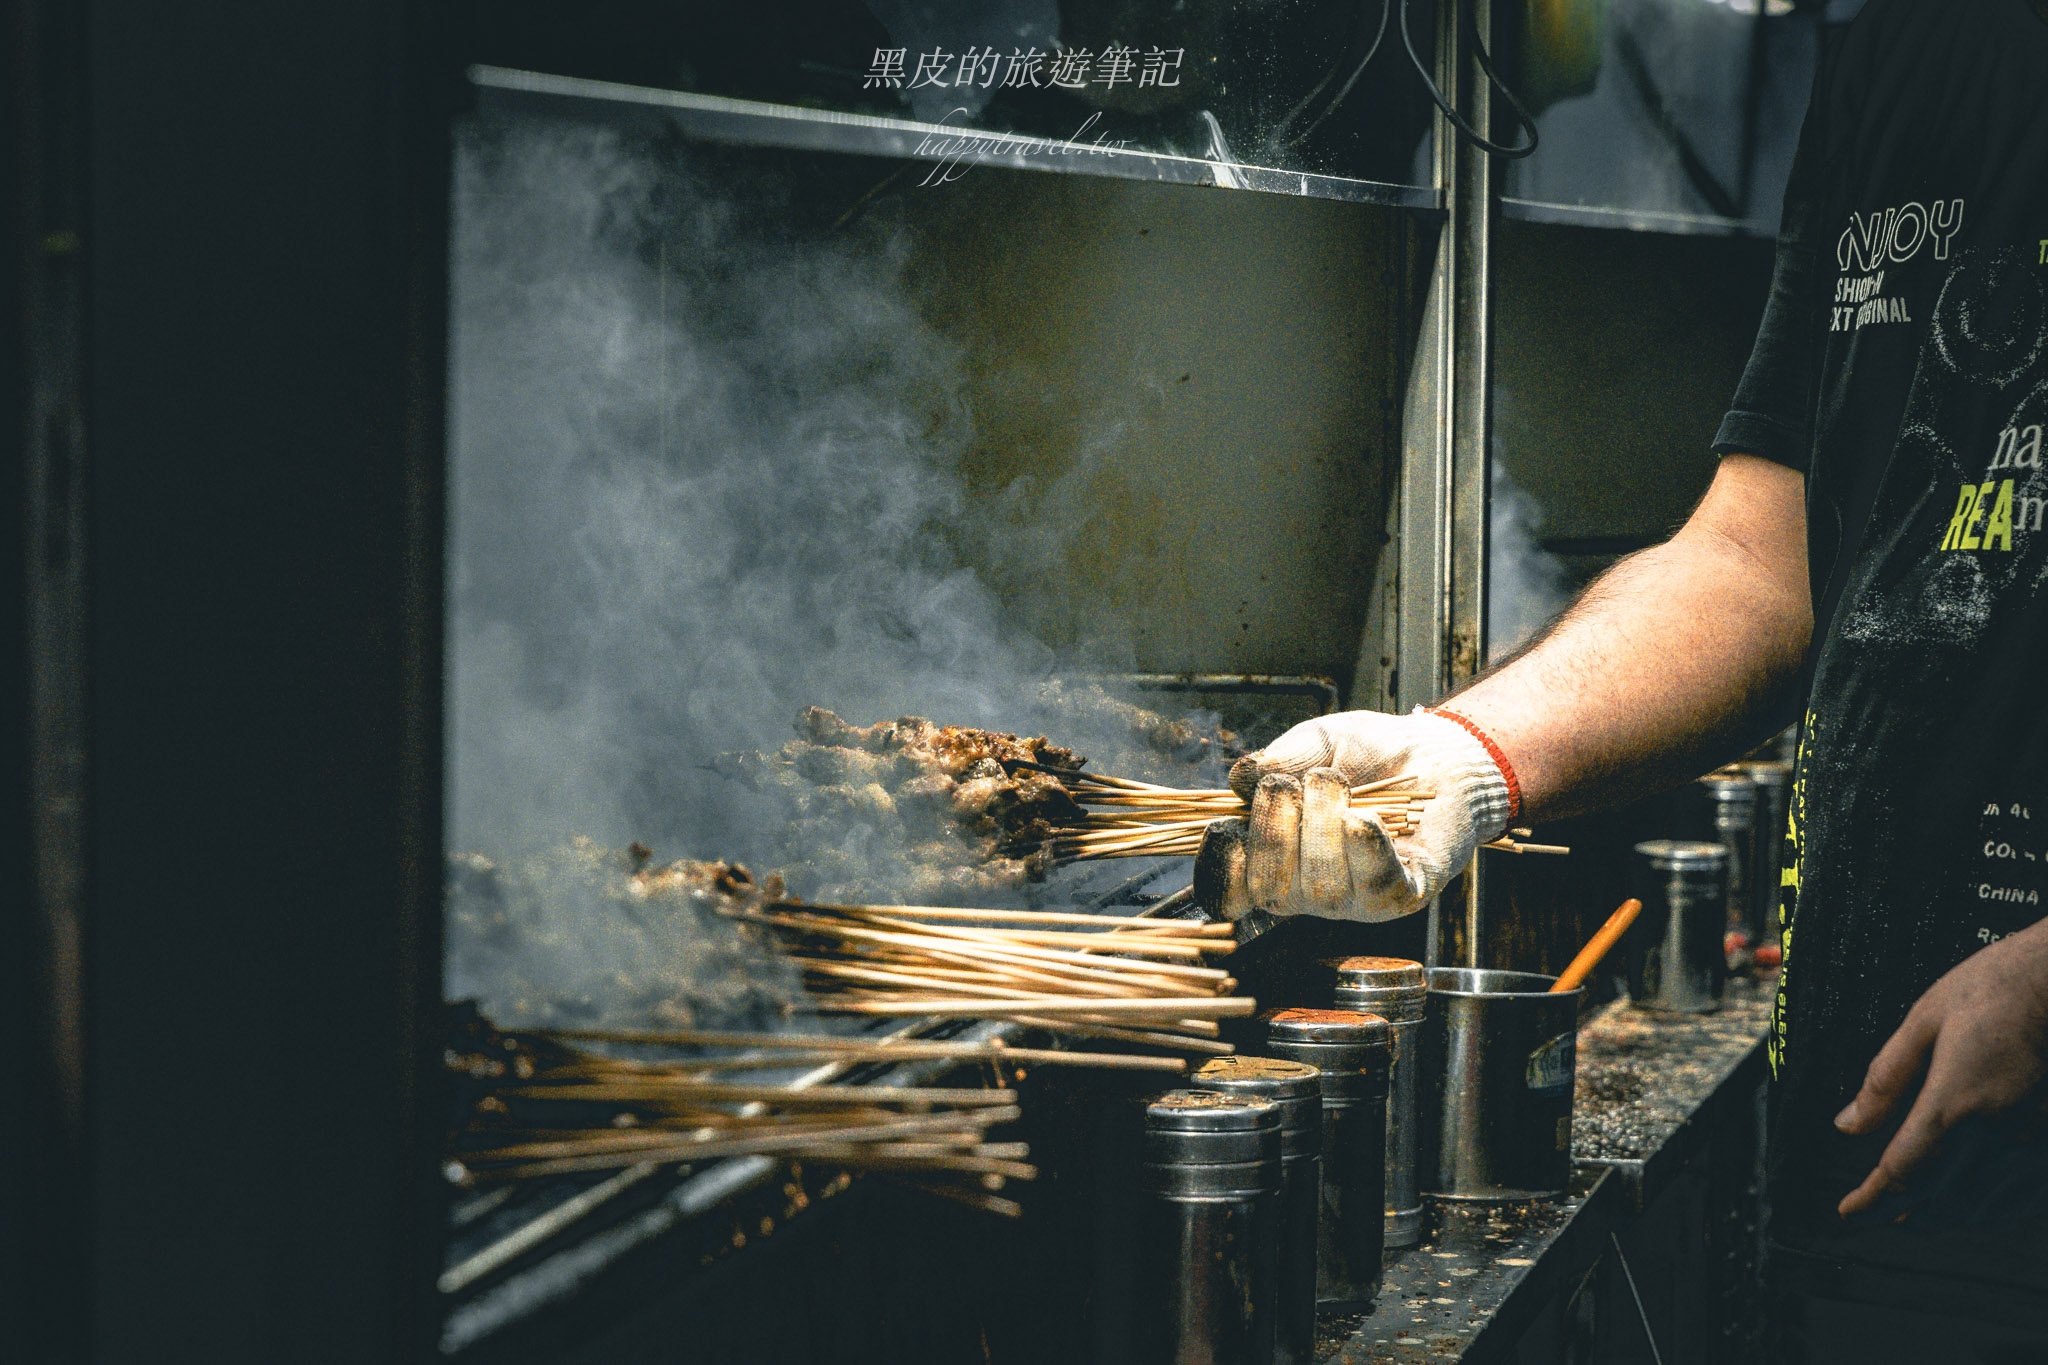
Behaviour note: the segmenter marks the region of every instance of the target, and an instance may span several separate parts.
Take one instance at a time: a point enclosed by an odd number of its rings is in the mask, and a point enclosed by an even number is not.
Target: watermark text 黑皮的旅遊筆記
[[[917,89],[928,87],[1015,88],[1059,88],[1077,90],[1092,84],[1106,88],[1122,85],[1171,87],[1179,85],[1185,49],[1137,48],[1113,43],[1099,52],[1086,48],[1043,51],[1035,47],[1014,49],[1006,55],[994,47],[971,46],[962,54],[936,48],[917,54],[913,68],[907,48],[877,49],[862,88]]]
[[[908,49],[877,49],[863,88],[1055,88],[1078,90],[1092,84],[1106,89],[1121,85],[1178,87],[1185,49],[1135,48],[1113,43],[1100,52],[1085,48],[1045,52],[1035,47],[1014,49],[1009,53],[973,46],[958,54],[937,48],[918,54],[912,68]],[[1101,115],[1092,113],[1072,135],[1062,139],[1002,137],[996,142],[983,133],[951,138],[925,137],[915,154],[938,159],[940,164],[922,181],[922,186],[948,183],[965,175],[967,162],[999,150],[1004,156],[1101,155],[1124,149],[1125,139],[1109,140],[1099,131],[1091,140],[1086,137]],[[969,114],[964,106],[949,112],[944,122]]]

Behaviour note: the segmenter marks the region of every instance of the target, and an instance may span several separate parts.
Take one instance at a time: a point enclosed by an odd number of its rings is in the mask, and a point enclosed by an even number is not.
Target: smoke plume
[[[799,227],[786,206],[796,188],[765,173],[743,184],[674,147],[652,147],[592,126],[523,121],[472,128],[456,154],[453,262],[448,722],[449,846],[507,867],[582,835],[611,850],[639,840],[657,857],[731,858],[770,871],[790,813],[782,802],[715,773],[719,754],[781,746],[802,706],[823,705],[858,723],[916,713],[951,723],[1040,732],[1054,652],[1002,616],[996,598],[948,549],[963,537],[997,535],[1000,519],[970,505],[956,469],[973,436],[959,349],[919,316],[908,284],[909,232],[876,214],[829,234]],[[538,917],[598,913],[618,898],[599,891],[529,897]],[[1100,757],[1128,738],[1089,729],[1055,736]],[[509,961],[526,941],[576,942],[560,925],[508,937],[496,950]],[[1040,528],[1018,527],[1009,557],[1052,553]],[[490,954],[462,957],[468,981],[490,978]],[[546,977],[546,966],[521,960],[522,977]]]

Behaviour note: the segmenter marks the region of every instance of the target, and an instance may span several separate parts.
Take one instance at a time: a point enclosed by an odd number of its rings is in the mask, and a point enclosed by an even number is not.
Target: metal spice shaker
[[[1317,1302],[1340,1310],[1368,1307],[1380,1291],[1385,1240],[1385,1185],[1386,1117],[1391,1046],[1389,1025],[1379,1016],[1349,1011],[1286,1009],[1266,1014],[1266,1052],[1319,1067],[1323,1114],[1321,1195],[1317,1231]]]
[[[1419,1036],[1428,992],[1423,964],[1402,958],[1349,957],[1338,964],[1338,985],[1333,998],[1336,1008],[1374,1014],[1386,1020],[1390,1028],[1391,1058],[1386,1147],[1386,1245],[1392,1249],[1416,1244],[1421,1238],[1422,1204],[1418,1176]]]
[[[1282,1365],[1314,1365],[1318,1217],[1323,1117],[1319,1068],[1288,1059],[1231,1055],[1213,1058],[1195,1072],[1190,1083],[1197,1088],[1270,1101],[1279,1106],[1281,1130],[1280,1242],[1278,1247],[1275,1361]]]
[[[1142,1365],[1269,1365],[1274,1355],[1282,1156],[1281,1110],[1275,1102],[1211,1091],[1177,1089],[1146,1105],[1136,1234],[1135,1359]]]

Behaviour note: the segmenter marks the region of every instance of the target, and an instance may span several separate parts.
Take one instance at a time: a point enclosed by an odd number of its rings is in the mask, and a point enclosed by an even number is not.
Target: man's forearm
[[[1453,707],[1492,736],[1515,766],[1529,819],[1555,818],[1629,799],[1696,775],[1747,747],[1796,675],[1813,627],[1805,557],[1803,482],[1796,472],[1754,457],[1729,456],[1696,513],[1670,542],[1630,557],[1601,577],[1539,642],[1459,693]]]

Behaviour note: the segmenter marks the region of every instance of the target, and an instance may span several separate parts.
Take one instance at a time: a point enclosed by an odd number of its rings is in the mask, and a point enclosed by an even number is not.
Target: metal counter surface
[[[1715,1015],[1691,1016],[1634,1011],[1624,999],[1593,1012],[1580,1027],[1574,1130],[1575,1177],[1566,1196],[1558,1200],[1492,1205],[1429,1200],[1424,1243],[1389,1257],[1382,1292],[1370,1314],[1326,1314],[1319,1324],[1318,1358],[1330,1365],[1408,1365],[1412,1362],[1482,1362],[1513,1359],[1521,1336],[1542,1312],[1561,1300],[1564,1318],[1646,1202],[1683,1164],[1721,1105],[1747,1103],[1761,1077],[1773,982],[1731,982],[1727,1006]]]
[[[1318,1358],[1336,1365],[1405,1365],[1409,1362],[1465,1362],[1511,1353],[1521,1329],[1566,1277],[1582,1278],[1599,1262],[1607,1231],[1622,1214],[1619,1186],[1604,1169],[1580,1169],[1564,1199],[1497,1205],[1427,1201],[1424,1242],[1390,1257],[1381,1294],[1370,1314],[1328,1315],[1319,1322]]]
[[[1723,1009],[1712,1015],[1683,1015],[1634,1010],[1624,998],[1598,1010],[1580,1027],[1572,1140],[1576,1164],[1612,1167],[1626,1186],[1633,1209],[1640,1211],[1685,1163],[1720,1102],[1741,1103],[1762,1078],[1767,1066],[1762,1043],[1768,1028],[1776,980],[1730,980]]]

